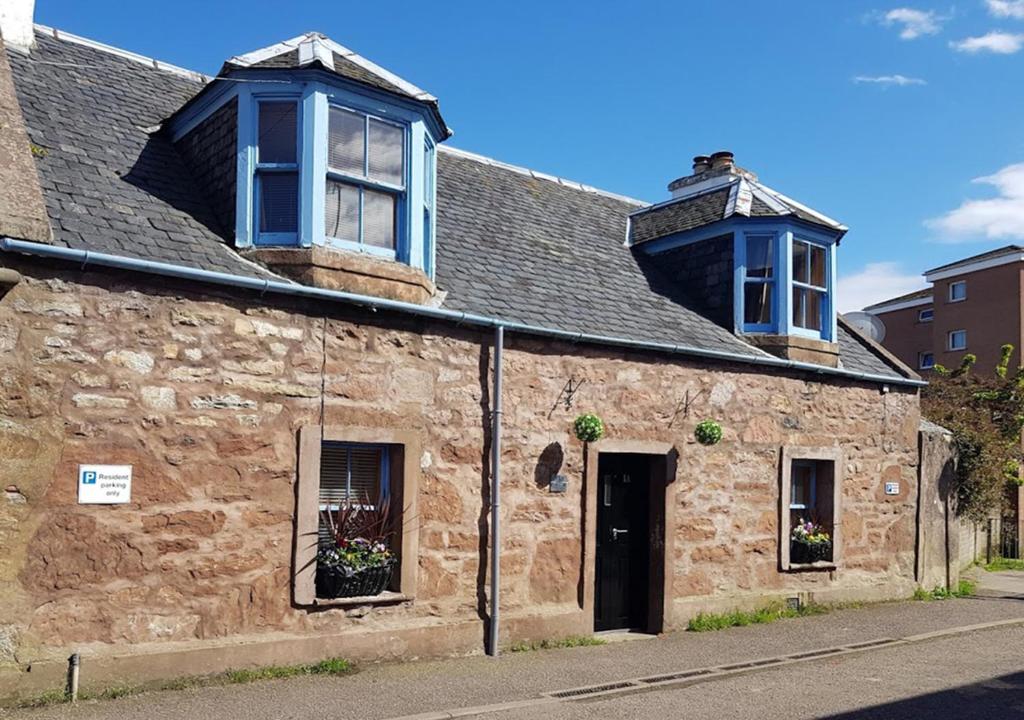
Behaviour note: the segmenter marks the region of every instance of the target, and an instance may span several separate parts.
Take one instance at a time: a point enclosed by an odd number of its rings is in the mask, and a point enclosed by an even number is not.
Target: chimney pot
[[[711,166],[709,157],[705,155],[698,155],[693,158],[693,174],[696,175],[705,172],[710,169]]]
[[[735,169],[734,154],[730,151],[719,151],[714,153],[710,156],[711,166],[711,170],[718,170],[731,171]]]

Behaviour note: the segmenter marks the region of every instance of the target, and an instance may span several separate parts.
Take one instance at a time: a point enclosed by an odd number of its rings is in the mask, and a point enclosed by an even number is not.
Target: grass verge
[[[232,670],[205,676],[190,676],[147,684],[112,686],[99,691],[84,690],[79,693],[79,700],[111,700],[155,691],[178,690],[249,683],[264,680],[316,675],[344,675],[355,671],[355,667],[350,662],[342,658],[331,658],[317,663]],[[21,708],[37,708],[69,702],[69,698],[63,690],[53,690],[19,701],[15,706]]]
[[[998,557],[991,562],[983,565],[984,570],[991,572],[1008,571],[1019,571],[1024,570],[1024,560],[1016,559],[1010,559]]]
[[[933,589],[929,591],[922,588],[916,589],[913,595],[913,600],[924,601],[944,600],[946,599],[968,597],[974,594],[976,587],[975,583],[969,580],[961,579],[955,589],[950,590],[941,586],[937,586]]]
[[[525,652],[539,650],[545,650],[577,647],[606,645],[607,641],[601,638],[592,636],[570,636],[565,638],[553,639],[547,639],[531,643],[523,642],[514,643],[509,648],[509,652]]]
[[[803,605],[799,608],[793,608],[777,603],[773,603],[762,608],[750,611],[736,610],[725,613],[700,613],[689,621],[687,630],[695,632],[705,632],[755,624],[766,624],[782,619],[824,614],[830,611],[830,607],[818,604],[809,604]]]

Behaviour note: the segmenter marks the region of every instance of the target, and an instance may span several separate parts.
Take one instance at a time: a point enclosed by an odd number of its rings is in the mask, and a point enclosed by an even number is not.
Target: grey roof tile
[[[444,148],[438,155],[437,246],[437,284],[446,294],[444,307],[567,331],[684,346],[758,357],[764,353],[700,314],[678,286],[663,275],[654,260],[624,247],[627,217],[639,207],[636,202],[549,179]],[[208,202],[177,151],[166,138],[143,131],[171,114],[203,88],[201,82],[184,74],[159,70],[100,49],[39,34],[37,47],[30,56],[10,53],[18,95],[31,139],[49,151],[37,164],[56,244],[248,276],[269,274],[236,254],[217,234]],[[839,340],[845,368],[901,376],[866,346],[842,329]],[[708,198],[708,213],[715,213],[721,198]]]

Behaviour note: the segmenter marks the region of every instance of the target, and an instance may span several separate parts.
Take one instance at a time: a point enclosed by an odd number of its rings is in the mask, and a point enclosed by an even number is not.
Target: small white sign
[[[130,502],[131,496],[132,465],[80,465],[78,480],[78,504],[122,504]]]
[[[900,491],[900,487],[899,482],[885,482],[885,495],[898,495]]]

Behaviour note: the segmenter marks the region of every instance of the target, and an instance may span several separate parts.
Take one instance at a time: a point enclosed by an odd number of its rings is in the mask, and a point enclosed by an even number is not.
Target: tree
[[[976,521],[981,521],[1006,502],[1008,485],[1021,484],[1020,469],[1022,458],[1021,432],[1024,427],[1024,367],[1009,374],[1009,361],[1015,347],[1008,344],[1001,347],[1001,359],[990,376],[973,373],[976,356],[967,354],[958,368],[953,371],[936,364],[935,376],[922,393],[922,412],[926,418],[952,431],[958,456],[956,476],[960,513]]]

